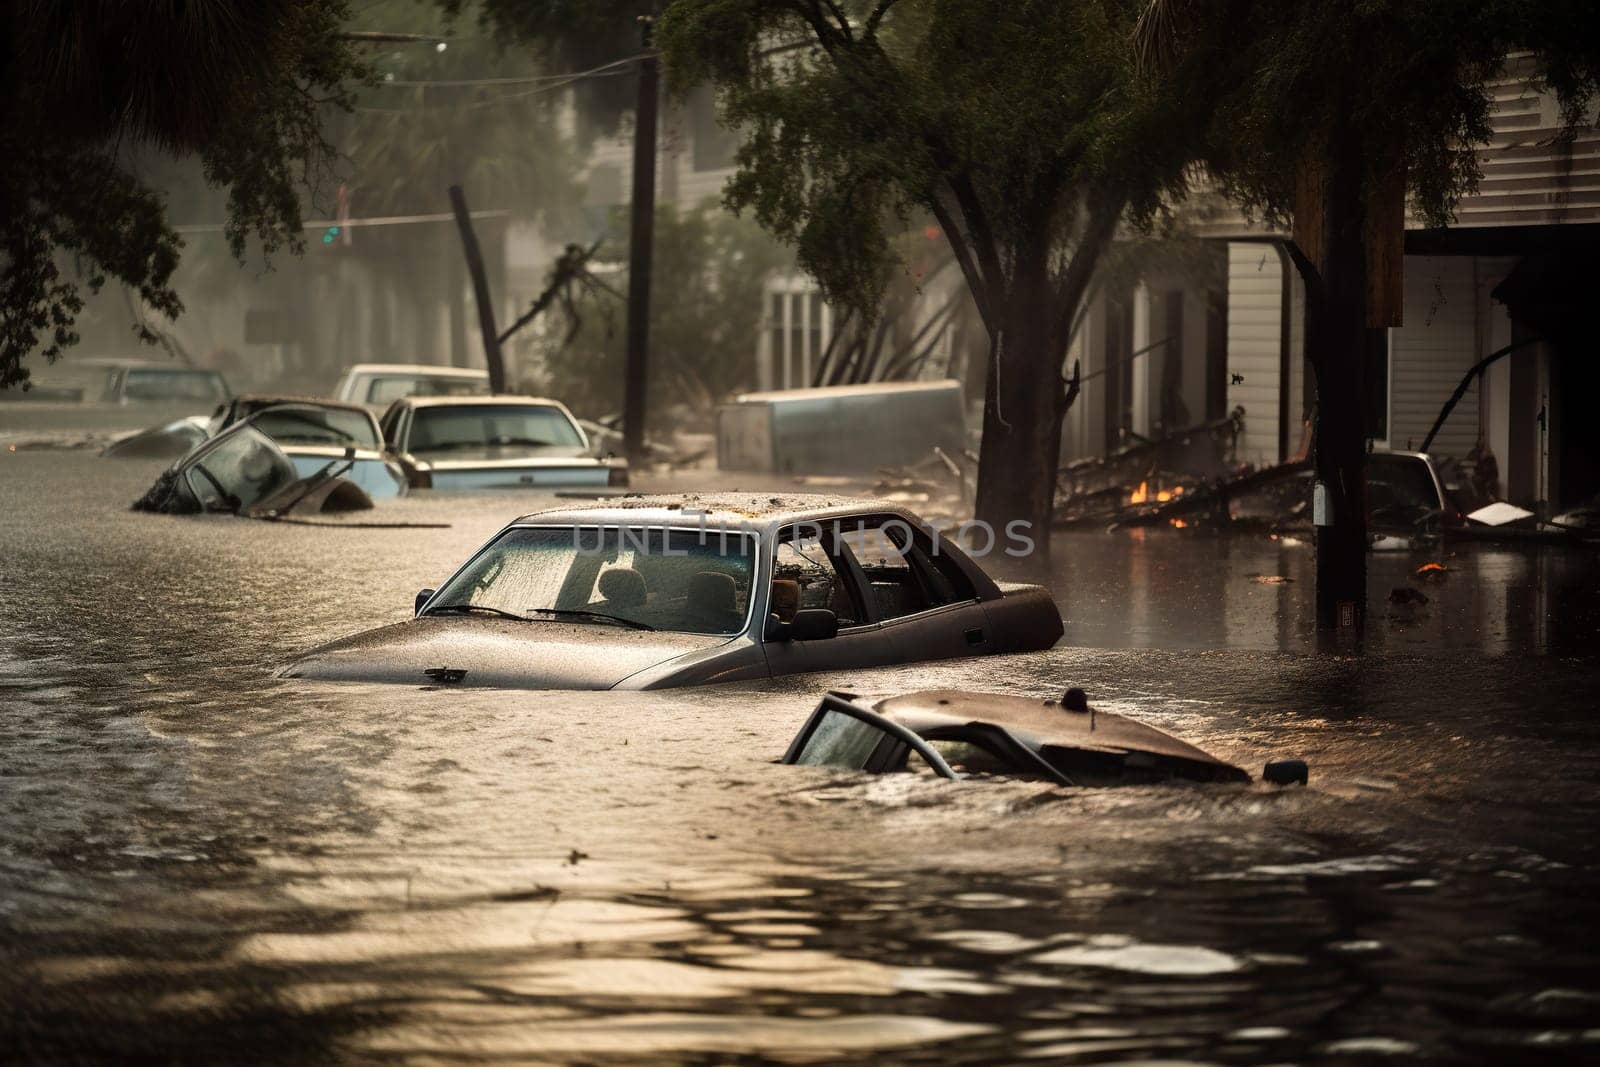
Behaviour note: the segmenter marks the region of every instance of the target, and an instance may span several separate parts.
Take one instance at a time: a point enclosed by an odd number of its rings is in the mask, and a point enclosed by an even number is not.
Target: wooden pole
[[[633,162],[625,388],[623,417],[624,451],[631,463],[643,462],[648,380],[649,344],[649,314],[655,204],[656,149],[659,61],[653,54],[640,59]],[[645,23],[645,46],[649,45],[649,23]]]
[[[463,190],[459,185],[451,185],[448,190],[462,245],[464,255],[473,286],[482,335],[491,393],[498,394],[506,392],[505,370],[496,325],[493,304],[481,251],[472,224]]]

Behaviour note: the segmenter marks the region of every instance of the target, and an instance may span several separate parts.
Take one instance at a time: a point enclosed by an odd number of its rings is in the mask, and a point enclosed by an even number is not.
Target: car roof
[[[345,371],[346,375],[370,373],[482,379],[488,379],[488,371],[476,368],[464,368],[444,365],[409,363],[359,363],[349,366]]]
[[[846,397],[873,396],[907,393],[940,393],[960,389],[960,382],[954,379],[876,382],[842,386],[831,386],[762,391],[739,394],[735,399],[735,403],[763,403],[818,400],[834,400]]]
[[[1225,762],[1191,745],[1133,720],[1114,714],[1065,710],[1060,700],[958,690],[930,690],[894,696],[869,703],[872,711],[921,735],[944,728],[983,724],[998,725],[1029,746],[1055,746],[1080,749],[1137,750],[1217,764]],[[869,705],[868,701],[856,698],[857,705]]]
[[[366,414],[371,413],[362,405],[320,397],[270,394],[238,394],[222,405],[236,411],[247,406],[255,413],[270,407],[296,405],[329,408]]]
[[[148,361],[128,361],[117,366],[123,369],[169,373],[200,374],[220,377],[221,373],[217,369],[206,367],[197,367]]]
[[[529,514],[517,519],[516,524],[663,526],[704,525],[715,527],[779,527],[799,521],[824,519],[863,513],[899,515],[920,523],[913,514],[903,508],[878,500],[819,494],[725,493],[632,495],[605,498]]]
[[[461,406],[532,406],[555,407],[566,410],[565,405],[556,399],[535,396],[494,394],[476,394],[472,395],[431,396],[408,396],[400,398],[395,402],[409,405],[415,408]]]

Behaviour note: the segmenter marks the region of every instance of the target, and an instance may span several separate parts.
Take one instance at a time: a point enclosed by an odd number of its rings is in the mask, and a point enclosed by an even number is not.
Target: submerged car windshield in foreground
[[[512,527],[495,540],[430,600],[423,614],[493,613],[532,620],[608,624],[699,634],[735,634],[746,628],[757,541],[749,534],[684,529],[569,527]]]

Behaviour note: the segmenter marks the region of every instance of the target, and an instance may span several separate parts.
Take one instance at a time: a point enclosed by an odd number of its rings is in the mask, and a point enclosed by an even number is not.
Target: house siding
[[[1229,378],[1227,397],[1228,409],[1245,408],[1245,428],[1237,444],[1237,459],[1260,466],[1279,462],[1279,399],[1281,348],[1282,277],[1279,257],[1273,249],[1262,244],[1230,243],[1229,248],[1227,345]],[[1243,381],[1235,385],[1234,376],[1242,376]]]
[[[1404,325],[1390,330],[1390,444],[1399,449],[1419,448],[1447,398],[1479,357],[1477,287],[1475,280],[1475,260],[1471,257],[1412,257],[1406,257]],[[1434,440],[1431,450],[1439,455],[1463,456],[1475,445],[1479,434],[1478,384],[1474,381]]]

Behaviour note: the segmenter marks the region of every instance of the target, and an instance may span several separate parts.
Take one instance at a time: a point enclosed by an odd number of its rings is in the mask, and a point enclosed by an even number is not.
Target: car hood
[[[334,640],[310,651],[279,672],[282,677],[346,681],[533,689],[601,690],[610,688],[641,670],[728,642],[729,636],[633,630],[605,624],[528,621],[459,616],[423,617]]]

